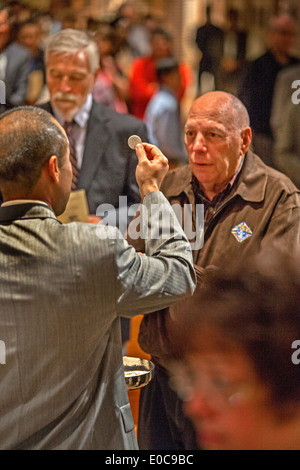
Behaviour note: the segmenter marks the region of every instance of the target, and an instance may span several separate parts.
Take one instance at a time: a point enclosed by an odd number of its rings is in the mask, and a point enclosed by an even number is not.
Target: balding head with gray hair
[[[90,70],[92,74],[96,73],[99,63],[99,54],[97,45],[90,35],[82,31],[71,29],[64,29],[49,37],[45,50],[45,62],[47,66],[50,54],[60,54],[71,55],[82,51],[86,53],[89,62]]]
[[[206,108],[211,114],[224,122],[229,127],[238,132],[250,126],[250,120],[248,112],[243,103],[235,96],[229,93],[220,91],[213,92],[207,93],[197,99],[190,108],[189,115],[193,114],[197,114],[199,110]]]

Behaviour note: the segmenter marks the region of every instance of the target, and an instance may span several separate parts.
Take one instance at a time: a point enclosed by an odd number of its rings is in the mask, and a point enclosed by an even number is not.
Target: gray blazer
[[[6,105],[0,106],[0,112],[2,112],[6,109],[11,107],[24,105],[28,89],[28,79],[30,72],[30,56],[26,49],[20,45],[12,42],[7,48],[5,52],[7,59],[7,64],[5,76],[6,98]]]
[[[60,224],[51,209],[41,204],[26,204],[0,208],[0,340],[6,344],[6,364],[0,364],[0,449],[87,449],[128,450],[137,448],[134,426],[123,371],[121,347],[120,314],[131,317],[160,309],[192,293],[194,288],[194,274],[192,258],[188,243],[165,197],[158,191],[145,196],[144,204],[148,211],[151,225],[151,204],[165,204],[166,215],[160,225],[165,235],[165,221],[173,214],[171,228],[175,235],[168,239],[160,236],[156,239],[146,238],[146,253],[152,257],[139,255],[121,236],[117,228],[100,225],[73,223],[64,225]]]

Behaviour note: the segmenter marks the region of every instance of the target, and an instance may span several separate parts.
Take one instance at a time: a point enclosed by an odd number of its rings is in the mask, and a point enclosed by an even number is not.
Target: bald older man
[[[196,100],[190,109],[185,128],[185,142],[189,158],[189,165],[177,169],[168,173],[162,185],[162,190],[167,198],[176,209],[181,206],[185,232],[192,226],[195,232],[202,230],[204,222],[204,238],[202,247],[194,244],[193,255],[200,287],[205,278],[207,271],[213,269],[220,269],[231,264],[233,260],[256,254],[274,247],[279,250],[296,251],[300,245],[300,193],[291,181],[284,175],[265,165],[260,158],[249,150],[252,136],[248,113],[242,102],[232,95],[222,92],[211,92]],[[172,344],[169,335],[169,323],[176,320],[176,309],[166,309],[143,319],[140,329],[139,342],[143,350],[150,354],[156,365],[156,374],[151,384],[141,391],[138,435],[140,449],[170,450],[195,449],[196,445],[193,429],[183,413],[181,401],[171,389],[167,372],[169,355]],[[204,221],[196,218],[196,205],[204,205]],[[136,249],[143,250],[142,244],[135,242]],[[188,207],[194,208],[189,212]]]

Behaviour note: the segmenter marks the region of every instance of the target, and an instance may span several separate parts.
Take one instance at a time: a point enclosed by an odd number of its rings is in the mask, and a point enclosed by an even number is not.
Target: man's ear
[[[245,155],[249,149],[252,139],[252,131],[250,127],[247,127],[243,129],[241,133],[242,143],[242,147],[241,152]]]
[[[58,160],[56,156],[54,155],[52,156],[51,156],[46,164],[48,168],[48,172],[49,176],[53,181],[57,183],[59,180],[59,169]]]

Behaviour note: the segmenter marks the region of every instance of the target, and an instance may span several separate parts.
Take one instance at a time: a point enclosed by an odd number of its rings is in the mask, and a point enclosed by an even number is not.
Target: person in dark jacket
[[[190,109],[185,128],[185,142],[189,158],[189,165],[175,169],[167,174],[161,189],[176,211],[182,210],[181,218],[184,229],[190,240],[199,286],[204,282],[208,272],[228,266],[238,258],[242,260],[271,248],[281,251],[296,252],[300,245],[300,193],[289,178],[283,174],[265,165],[259,157],[249,150],[251,142],[251,131],[247,110],[238,98],[225,92],[211,92],[197,99]],[[177,308],[157,312],[150,318],[144,317],[140,325],[139,342],[142,349],[149,354],[156,365],[155,377],[147,387],[141,390],[138,433],[140,449],[163,450],[191,450],[197,448],[194,431],[182,408],[182,402],[170,387],[166,360],[172,344],[170,329]],[[130,241],[138,251],[144,251],[142,240]],[[199,209],[204,209],[203,218]]]

